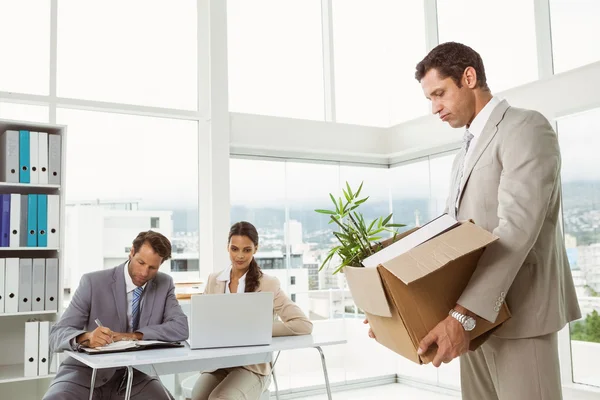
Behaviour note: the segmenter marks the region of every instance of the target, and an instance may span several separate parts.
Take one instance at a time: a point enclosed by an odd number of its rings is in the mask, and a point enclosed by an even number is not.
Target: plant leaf
[[[330,193],[329,195],[336,209],[337,214],[340,214],[340,208],[339,210],[338,205],[333,195]]]
[[[348,193],[351,198],[354,198],[355,197],[348,182],[346,180],[346,185]]]
[[[320,209],[315,209],[314,211],[318,213],[332,215],[336,215],[336,212],[330,210]]]
[[[385,226],[388,227],[404,227],[407,225],[403,224],[389,223]]]
[[[384,226],[391,220],[393,213],[392,213],[385,218],[385,220],[383,220],[382,225]]]
[[[362,189],[364,181],[362,182],[361,183],[355,195],[355,198],[359,198],[358,197]]]
[[[357,201],[354,203],[357,205],[363,204],[365,202],[369,199],[369,196],[367,196],[367,197]]]

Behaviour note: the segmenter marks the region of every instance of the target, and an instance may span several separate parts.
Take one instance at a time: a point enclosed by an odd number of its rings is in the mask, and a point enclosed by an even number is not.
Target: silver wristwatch
[[[453,317],[454,318],[461,323],[461,324],[465,330],[466,331],[471,331],[475,328],[476,324],[476,320],[473,317],[462,314],[457,311],[453,309],[452,308],[449,312],[449,316]]]

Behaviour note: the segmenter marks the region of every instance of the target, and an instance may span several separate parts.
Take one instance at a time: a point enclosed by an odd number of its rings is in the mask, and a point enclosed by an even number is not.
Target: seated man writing
[[[162,263],[171,257],[171,244],[165,236],[153,231],[139,233],[135,239],[127,262],[112,269],[93,272],[84,275],[68,307],[58,322],[51,329],[49,341],[51,353],[77,349],[81,346],[88,347],[99,347],[115,341],[133,339],[142,340],[182,341],[188,338],[188,321],[176,298],[174,284],[170,276],[158,271]],[[67,399],[79,400],[89,397],[92,369],[69,357],[61,365],[45,396],[44,400]],[[127,375],[127,368],[97,370],[93,399],[124,398]],[[158,379],[134,369],[131,399],[154,399],[167,398],[167,392]],[[95,324],[97,319],[103,326]]]

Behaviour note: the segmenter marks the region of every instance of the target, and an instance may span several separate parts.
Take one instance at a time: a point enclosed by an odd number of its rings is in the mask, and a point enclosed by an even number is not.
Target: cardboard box
[[[390,240],[383,243],[384,248],[362,262],[365,267],[344,267],[344,273],[356,305],[364,311],[378,342],[399,354],[419,364],[431,362],[435,356],[436,348],[431,348],[422,356],[417,355],[418,344],[437,324],[448,316],[449,310],[453,308],[466,286],[486,246],[499,238],[470,222],[459,223],[445,215],[420,228],[416,228],[397,237],[394,243]],[[511,316],[508,309],[504,303],[494,324],[478,317],[475,329],[471,333],[471,351],[485,341],[491,332]]]

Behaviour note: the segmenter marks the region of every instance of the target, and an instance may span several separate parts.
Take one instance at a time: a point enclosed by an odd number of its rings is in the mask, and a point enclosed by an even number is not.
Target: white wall
[[[598,93],[600,89],[600,61],[586,66],[496,94],[500,97],[505,99],[513,106],[537,110],[542,113],[550,120],[593,108],[600,107],[600,97]],[[391,127],[387,138],[391,162],[397,162],[436,152],[459,147],[464,129],[452,129],[446,124],[441,122],[438,117],[431,115]]]
[[[230,147],[232,154],[256,155],[280,157],[319,159],[373,163],[380,164],[385,162],[385,155],[387,151],[386,129],[382,128],[287,118],[236,113],[230,113],[231,142]]]

